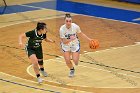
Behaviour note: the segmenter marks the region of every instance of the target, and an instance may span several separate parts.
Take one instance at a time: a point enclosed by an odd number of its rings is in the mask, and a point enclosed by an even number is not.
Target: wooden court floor
[[[97,38],[100,42],[100,48],[96,50],[91,50],[88,46],[88,42],[84,41],[80,36],[81,46],[81,54],[80,59],[79,66],[76,67],[76,76],[73,78],[67,78],[68,70],[62,56],[62,51],[60,50],[59,39],[59,28],[64,22],[63,18],[65,13],[47,9],[33,11],[22,13],[4,15],[0,16],[0,20],[5,20],[0,22],[0,56],[1,65],[0,72],[0,93],[20,93],[24,92],[33,93],[48,93],[52,92],[57,93],[57,92],[64,93],[84,93],[88,92],[95,93],[138,93],[140,90],[140,81],[139,74],[140,68],[139,70],[140,64],[139,65],[140,45],[139,43],[140,39],[140,26],[137,24],[126,23],[122,22],[96,18],[94,17],[81,15],[73,14],[73,22],[77,23],[81,28],[82,31],[91,38]],[[48,36],[57,42],[54,44],[43,42],[44,57],[45,67],[49,74],[50,77],[44,78],[44,82],[42,85],[38,85],[35,78],[32,70],[31,65],[24,50],[18,48],[18,34],[34,29],[36,25],[36,21],[42,21],[47,23],[49,29]],[[61,56],[59,57],[61,58],[53,56],[55,55]],[[40,13],[40,15],[35,15],[36,13]],[[33,18],[35,20],[30,20]],[[47,15],[46,17],[43,15]],[[7,91],[7,87],[9,88]]]

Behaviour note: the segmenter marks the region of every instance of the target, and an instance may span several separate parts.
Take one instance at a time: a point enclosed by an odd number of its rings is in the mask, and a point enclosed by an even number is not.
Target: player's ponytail
[[[71,18],[71,15],[68,13],[65,14],[65,20],[67,18]]]

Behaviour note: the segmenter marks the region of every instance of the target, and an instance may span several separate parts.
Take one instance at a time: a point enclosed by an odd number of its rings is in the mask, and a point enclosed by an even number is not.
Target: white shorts
[[[61,43],[61,47],[64,53],[65,52],[69,51],[72,52],[79,52],[80,50],[80,42],[78,41],[77,43],[73,43],[65,44]]]

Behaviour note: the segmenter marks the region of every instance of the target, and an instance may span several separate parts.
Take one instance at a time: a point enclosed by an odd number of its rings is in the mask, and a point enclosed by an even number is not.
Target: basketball
[[[96,39],[92,39],[91,41],[90,39],[89,46],[91,49],[95,49],[99,48],[99,41]]]

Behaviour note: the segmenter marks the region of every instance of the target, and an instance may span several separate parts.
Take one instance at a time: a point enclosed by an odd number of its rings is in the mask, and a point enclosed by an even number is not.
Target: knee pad
[[[43,65],[43,60],[39,61],[38,62],[39,65]]]

